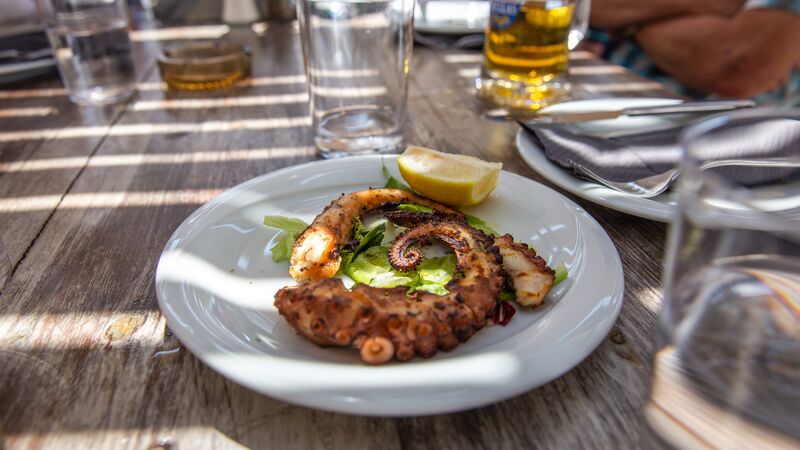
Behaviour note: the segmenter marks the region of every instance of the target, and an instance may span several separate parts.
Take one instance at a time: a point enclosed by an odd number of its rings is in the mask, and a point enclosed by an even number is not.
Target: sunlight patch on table
[[[456,53],[452,54],[447,54],[443,56],[444,61],[451,64],[470,63],[481,63],[483,60],[483,55],[480,53]]]
[[[137,101],[131,108],[132,111],[165,110],[170,109],[192,109],[221,108],[271,105],[301,103],[308,101],[308,93],[297,93],[295,94],[256,96],[236,96],[221,98],[193,99],[171,99],[144,101],[146,100]]]
[[[481,71],[479,67],[474,67],[472,68],[459,69],[458,71],[458,75],[462,77],[469,78],[475,78],[480,76],[480,71]]]
[[[598,59],[598,57],[592,53],[587,51],[573,51],[569,53],[569,60],[589,60]]]
[[[87,311],[81,312],[9,314],[0,316],[0,350],[12,350],[29,351],[82,349],[104,347],[118,347],[129,346],[133,344],[144,347],[158,347],[163,342],[165,322],[159,311]]]
[[[0,213],[14,213],[53,209],[57,206],[61,209],[119,208],[120,207],[144,207],[178,205],[202,205],[221,193],[223,189],[197,189],[193,190],[126,192],[71,193],[64,196],[52,195],[0,198]]]
[[[39,117],[57,114],[58,110],[52,107],[31,107],[29,108],[6,108],[0,109],[0,118],[29,117]]]
[[[237,83],[233,87],[238,88],[292,84],[304,84],[306,80],[305,74],[297,74],[295,75],[288,75],[265,77],[256,77],[248,78]],[[49,89],[38,89],[0,90],[0,99],[12,99],[32,97],[48,97],[65,96],[69,94],[65,88],[51,88]],[[168,91],[167,84],[160,81],[138,83],[136,87],[138,91]],[[350,77],[345,75],[341,75],[337,77],[343,78]],[[335,72],[327,76],[336,77]]]
[[[165,123],[124,124],[112,126],[72,127],[57,129],[30,130],[6,132],[0,132],[0,142],[7,142],[44,139],[50,140],[110,136],[125,136],[163,134],[227,132],[233,131],[287,128],[306,126],[310,125],[310,117],[297,117],[262,119],[248,119],[232,121],[211,121],[196,123]]]
[[[251,29],[256,35],[261,36],[265,34],[268,30],[270,25],[266,22],[256,22],[251,25]]]
[[[378,70],[372,69],[363,69],[341,70],[315,69],[313,67],[310,71],[311,75],[324,78],[346,78],[369,77],[375,76],[379,74]]]
[[[249,448],[237,442],[212,426],[193,426],[171,427],[160,430],[151,428],[142,429],[126,426],[117,429],[105,427],[94,430],[89,429],[82,431],[61,431],[10,433],[5,434],[10,448],[34,448],[75,449],[90,448],[109,449],[128,448],[162,450],[212,448],[216,450],[243,450]]]
[[[311,89],[314,95],[325,97],[354,98],[379,96],[387,94],[388,90],[382,86],[373,86],[361,87],[343,88],[316,86],[311,86]]]
[[[660,83],[656,82],[624,82],[620,83],[604,83],[600,84],[590,83],[581,83],[577,84],[578,87],[588,92],[596,93],[619,92],[634,92],[656,90],[663,90],[664,86]]]
[[[100,155],[89,157],[48,158],[0,163],[0,173],[30,172],[45,170],[55,170],[84,167],[85,166],[95,168],[140,165],[175,164],[187,164],[215,162],[220,163],[238,161],[252,161],[314,155],[316,151],[314,147],[294,147],[247,149],[174,153],[140,154]]]
[[[616,74],[625,74],[626,70],[622,66],[608,65],[592,65],[590,66],[586,66],[570,67],[568,70],[570,75],[593,75]]]
[[[152,41],[179,40],[208,39],[218,39],[230,32],[229,25],[208,25],[206,26],[189,26],[141,30],[133,30],[129,32],[130,39],[135,42]]]
[[[9,90],[4,90],[0,91],[0,99],[12,99],[30,97],[45,97],[64,96],[68,94],[65,88],[49,88],[47,89],[31,89]]]

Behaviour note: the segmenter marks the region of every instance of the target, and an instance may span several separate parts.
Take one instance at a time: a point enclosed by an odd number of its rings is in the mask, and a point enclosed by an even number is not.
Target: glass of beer
[[[590,0],[491,0],[491,13],[484,46],[484,55],[481,75],[477,83],[480,97],[489,102],[517,113],[534,112],[549,104],[565,99],[567,88],[568,52],[578,44],[585,34],[588,26]]]

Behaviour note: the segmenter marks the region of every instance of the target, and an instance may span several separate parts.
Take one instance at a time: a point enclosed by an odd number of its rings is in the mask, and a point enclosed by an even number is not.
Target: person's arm
[[[607,31],[614,31],[633,26],[639,26],[651,22],[686,15],[706,14],[728,16],[732,16],[740,9],[745,0],[592,0],[590,15],[590,22],[593,27]]]
[[[657,66],[682,83],[697,90],[733,97],[750,97],[775,88],[786,82],[793,68],[800,67],[800,16],[790,11],[775,9],[750,9],[742,12],[731,18],[710,15],[681,17],[651,24],[641,28],[636,35],[636,39],[650,58]]]

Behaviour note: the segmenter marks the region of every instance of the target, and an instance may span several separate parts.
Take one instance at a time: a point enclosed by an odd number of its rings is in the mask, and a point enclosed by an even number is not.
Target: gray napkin
[[[677,166],[681,159],[682,151],[677,142],[682,128],[676,128],[608,138],[578,134],[557,125],[538,125],[520,122],[543,148],[547,158],[565,168],[573,170],[576,165],[580,165],[606,179],[623,182],[636,180],[665,172]],[[713,142],[704,142],[703,160],[738,158],[789,157],[800,153],[800,121],[786,119],[758,123],[716,134]],[[773,169],[769,170],[740,167],[727,167],[713,170],[725,171],[727,176],[733,175],[740,183],[753,184],[796,173],[797,169]]]

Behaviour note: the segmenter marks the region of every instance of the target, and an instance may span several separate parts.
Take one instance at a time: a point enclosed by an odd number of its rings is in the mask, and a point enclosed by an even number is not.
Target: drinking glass
[[[516,113],[532,113],[550,104],[564,99],[568,90],[567,78],[569,50],[574,49],[584,36],[588,27],[590,0],[491,0],[490,18],[485,40],[481,76],[477,81],[479,97],[495,105],[509,109]]]
[[[713,118],[690,127],[682,136],[684,155],[678,189],[678,213],[670,227],[664,282],[665,291],[650,396],[645,415],[652,428],[669,443],[680,448],[800,448],[800,110],[752,110]],[[717,159],[732,160],[736,165],[703,170],[700,163]]]
[[[129,97],[135,90],[135,75],[131,44],[128,34],[128,19],[124,0],[36,0],[40,15],[46,23],[48,35],[62,80],[73,102],[85,105],[113,103]]]
[[[397,151],[402,143],[405,118],[409,64],[413,41],[413,16],[414,0],[363,1],[351,0],[298,0],[298,16],[309,94],[310,112],[315,143],[321,155],[329,158],[368,153]]]

